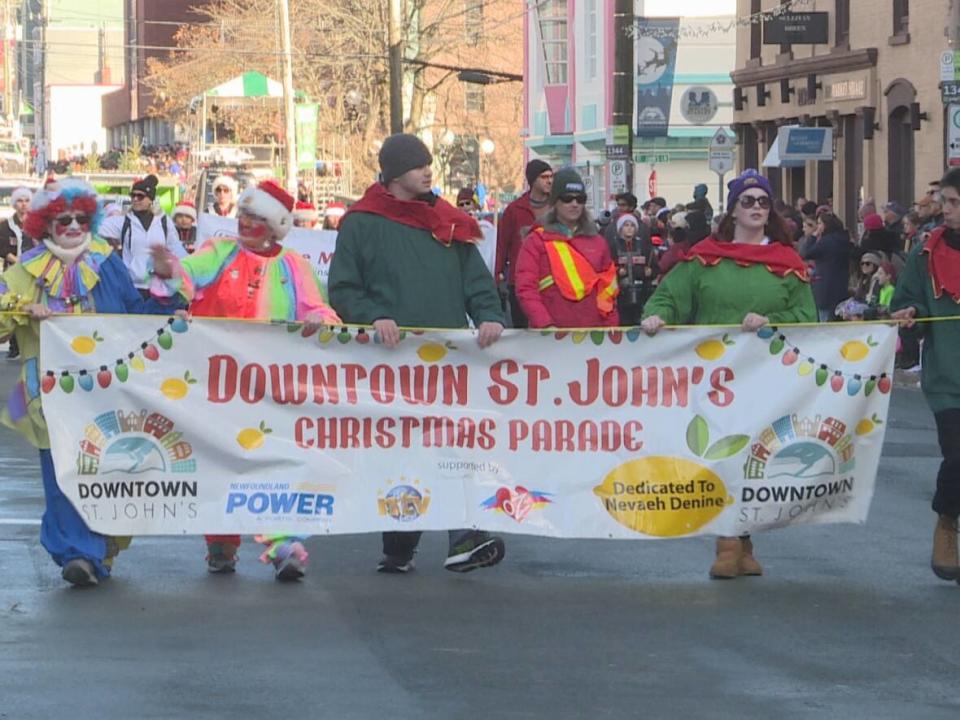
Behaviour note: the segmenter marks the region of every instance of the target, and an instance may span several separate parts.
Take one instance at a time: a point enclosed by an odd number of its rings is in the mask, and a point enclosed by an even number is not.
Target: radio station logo
[[[522,486],[517,486],[512,489],[508,487],[500,487],[494,495],[481,503],[481,507],[486,510],[501,513],[513,519],[518,523],[522,523],[532,511],[541,509],[552,503],[552,493],[528,489]]]
[[[104,412],[86,426],[77,459],[78,475],[103,475],[114,473],[133,475],[152,471],[177,474],[196,473],[197,466],[190,443],[183,439],[183,434],[175,429],[175,423],[164,415],[156,412],[149,414],[146,410],[126,412],[122,410]]]
[[[397,484],[378,494],[378,512],[380,516],[390,517],[399,522],[412,522],[427,513],[431,500],[429,489],[421,490],[418,486],[420,480],[414,480],[412,484],[407,484],[405,478],[401,477]]]

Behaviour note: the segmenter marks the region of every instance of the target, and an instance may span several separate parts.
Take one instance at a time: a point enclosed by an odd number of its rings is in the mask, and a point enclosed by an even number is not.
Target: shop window
[[[565,85],[567,81],[568,68],[567,64],[568,48],[567,28],[568,24],[567,15],[567,0],[545,0],[537,6],[538,21],[541,45],[544,57],[547,85]]]
[[[586,75],[588,79],[595,79],[597,76],[598,41],[597,24],[597,8],[598,0],[586,0],[585,16],[586,54]]]
[[[474,46],[480,43],[483,35],[484,0],[465,0],[464,20],[465,24],[465,36],[468,44]]]
[[[471,83],[464,83],[465,110],[469,113],[481,113],[485,111],[485,107],[484,86]]]

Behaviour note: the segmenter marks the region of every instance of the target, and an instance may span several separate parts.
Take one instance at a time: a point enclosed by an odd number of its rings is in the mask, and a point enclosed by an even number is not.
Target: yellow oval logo
[[[607,512],[620,524],[639,533],[659,537],[679,537],[695,532],[718,517],[726,505],[733,503],[722,480],[711,470],[698,463],[681,458],[664,456],[653,456],[629,461],[613,469],[593,491],[600,498]]]

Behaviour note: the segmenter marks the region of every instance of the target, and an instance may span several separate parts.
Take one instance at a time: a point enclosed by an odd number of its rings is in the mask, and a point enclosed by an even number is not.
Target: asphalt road
[[[461,577],[442,570],[445,534],[428,535],[422,545],[417,572],[406,576],[377,576],[378,536],[364,535],[310,540],[311,574],[298,586],[279,585],[247,544],[236,577],[208,577],[201,538],[143,538],[119,558],[116,576],[93,591],[68,589],[37,540],[42,497],[35,451],[9,432],[0,433],[0,719],[304,718],[365,719],[678,718],[957,718],[960,710],[958,646],[960,586],[936,580],[928,568],[934,514],[928,509],[939,456],[931,417],[917,391],[895,391],[878,489],[868,525],[795,528],[754,538],[766,577],[723,582],[707,580],[713,541],[706,539],[654,542],[562,541],[510,536],[504,564]],[[0,389],[9,387],[16,365],[0,366]]]

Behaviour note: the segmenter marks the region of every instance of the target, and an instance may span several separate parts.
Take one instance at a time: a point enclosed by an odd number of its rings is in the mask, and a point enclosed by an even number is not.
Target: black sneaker
[[[377,565],[377,572],[395,574],[404,574],[410,572],[414,569],[414,563],[413,556],[400,556],[384,555]]]
[[[80,558],[71,559],[63,568],[62,573],[62,578],[76,587],[89,587],[98,585],[98,580],[93,565],[88,560]]]
[[[208,572],[215,574],[229,574],[236,572],[237,554],[237,546],[229,543],[214,542],[208,544],[207,566]]]
[[[500,537],[487,535],[483,533],[476,533],[457,545],[451,548],[448,556],[444,563],[444,568],[454,572],[466,573],[479,568],[488,567],[498,564],[505,557],[505,546],[503,541]]]

